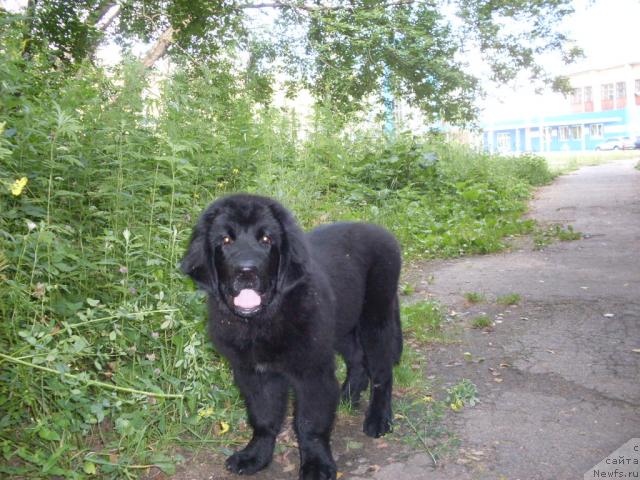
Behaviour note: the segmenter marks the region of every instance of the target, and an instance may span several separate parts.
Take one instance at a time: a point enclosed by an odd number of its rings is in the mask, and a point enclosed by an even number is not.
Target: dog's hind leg
[[[380,263],[370,270],[367,280],[367,288],[363,310],[360,321],[360,339],[366,359],[366,364],[371,382],[371,397],[364,424],[363,430],[369,436],[377,438],[390,431],[393,419],[391,406],[393,375],[393,365],[399,361],[402,351],[402,335],[400,326],[399,305],[397,294],[397,282],[400,268],[399,259],[397,263]]]
[[[359,338],[359,332],[355,328],[338,342],[337,349],[343,358],[347,368],[347,375],[341,389],[341,400],[347,402],[354,406],[358,405],[361,394],[367,387],[369,383],[364,354]]]
[[[392,325],[393,331],[392,335],[393,343],[393,362],[395,366],[400,363],[401,358],[403,350],[403,338],[401,322],[400,315],[400,310],[399,299],[396,294],[394,301],[392,319]]]

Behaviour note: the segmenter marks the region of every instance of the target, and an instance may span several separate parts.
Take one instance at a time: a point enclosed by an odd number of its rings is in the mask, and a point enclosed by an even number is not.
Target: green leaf
[[[163,454],[159,453],[151,457],[150,461],[164,473],[170,475],[175,474],[176,470],[175,461],[174,463],[173,459]]]
[[[75,266],[69,265],[63,262],[58,262],[53,264],[55,268],[56,268],[61,271],[67,273],[71,272],[77,269],[77,267]]]
[[[44,440],[51,441],[60,441],[61,438],[58,433],[46,427],[42,426],[41,426],[38,431],[38,435]]]
[[[70,197],[83,198],[83,194],[76,192],[65,190],[57,190],[53,195],[53,197]]]
[[[86,300],[88,305],[89,304],[92,307],[97,307],[100,302],[100,300],[93,299],[91,298],[87,298]]]
[[[97,473],[97,469],[95,464],[91,462],[87,461],[85,461],[83,466],[83,470],[86,474],[90,475],[94,475]]]

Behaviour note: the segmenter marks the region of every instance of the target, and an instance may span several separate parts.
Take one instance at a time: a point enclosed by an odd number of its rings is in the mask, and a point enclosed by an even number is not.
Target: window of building
[[[573,140],[577,140],[582,138],[582,125],[574,125],[570,127],[570,139]]]
[[[560,126],[559,129],[559,138],[561,141],[565,141],[569,139],[570,132],[568,126]]]
[[[594,110],[593,97],[593,91],[591,86],[588,86],[583,88],[583,97],[584,101],[583,105],[585,113],[586,112],[591,112]]]
[[[557,136],[557,131],[553,129],[550,127],[544,127],[544,131],[543,132],[545,138],[549,143],[551,140],[552,136]]]
[[[601,96],[602,100],[613,100],[614,98],[614,85],[613,83],[609,83],[607,84],[602,84],[601,89]]]
[[[562,141],[573,140],[577,140],[582,138],[582,125],[573,125],[569,126],[559,126],[559,139]]]
[[[616,85],[616,97],[617,99],[626,98],[626,83],[624,82],[617,82]]]
[[[505,151],[511,151],[511,134],[509,133],[497,133],[496,139],[498,150],[502,152]]]
[[[571,104],[578,105],[582,104],[583,89],[581,88],[576,88],[572,90],[571,100]]]
[[[592,93],[592,87],[590,86],[586,86],[588,87],[584,87],[584,102],[590,102],[593,100]]]
[[[640,105],[640,79],[636,79],[635,82],[635,88],[634,92],[635,96],[635,103],[636,105]]]
[[[593,124],[589,126],[589,134],[592,139],[602,138],[603,136],[603,124]]]

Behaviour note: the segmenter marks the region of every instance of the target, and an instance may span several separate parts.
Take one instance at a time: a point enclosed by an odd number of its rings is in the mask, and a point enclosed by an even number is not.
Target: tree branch
[[[255,9],[272,8],[277,9],[288,8],[302,10],[309,12],[327,12],[343,10],[369,10],[377,8],[384,8],[396,6],[410,5],[419,0],[399,0],[377,5],[363,6],[355,6],[350,5],[340,6],[328,6],[318,5],[298,4],[278,1],[265,3],[239,5],[239,8],[244,9]]]
[[[142,61],[143,65],[147,68],[151,68],[155,63],[157,61],[164,56],[168,48],[173,41],[173,37],[176,32],[173,27],[170,26],[162,33],[154,45],[146,54]]]
[[[86,23],[102,31],[105,30],[98,26],[109,12],[111,8],[117,5],[119,10],[120,6],[116,2],[112,0],[103,0],[97,7],[89,16]]]
[[[120,13],[121,8],[119,4],[114,4],[112,3],[99,18],[95,24],[95,28],[101,32],[105,32],[118,16]]]
[[[350,6],[330,6],[299,4],[295,4],[275,0],[277,1],[266,3],[243,4],[238,7],[241,9],[250,9],[273,8],[283,9],[286,8],[301,10],[308,12],[327,12],[343,10],[349,10],[364,9],[369,10],[375,8],[385,8],[395,6],[409,5],[414,3],[419,0],[398,0],[369,7],[369,6],[356,7]],[[178,31],[172,27],[168,27],[160,36],[152,48],[147,52],[142,61],[143,65],[147,68],[151,68],[157,61],[165,55],[169,47],[173,42],[174,36]]]

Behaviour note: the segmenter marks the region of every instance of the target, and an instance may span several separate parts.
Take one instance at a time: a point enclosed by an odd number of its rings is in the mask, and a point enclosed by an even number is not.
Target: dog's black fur
[[[336,467],[330,449],[330,436],[339,399],[339,387],[335,378],[334,350],[344,357],[347,367],[347,377],[342,387],[342,397],[356,404],[362,392],[371,384],[371,397],[364,423],[364,432],[371,437],[380,437],[391,430],[392,365],[400,360],[402,345],[397,290],[401,259],[398,243],[389,232],[378,226],[360,223],[338,223],[319,227],[307,234],[303,233],[287,210],[275,200],[252,195],[238,194],[219,199],[205,210],[194,229],[190,245],[180,267],[208,294],[209,332],[215,348],[230,361],[236,383],[244,398],[254,435],[247,446],[227,459],[227,469],[240,474],[253,474],[271,463],[275,441],[286,413],[289,386],[295,391],[295,429],[300,445],[300,479],[336,479]],[[259,294],[260,306],[238,306],[235,300],[243,289]]]

